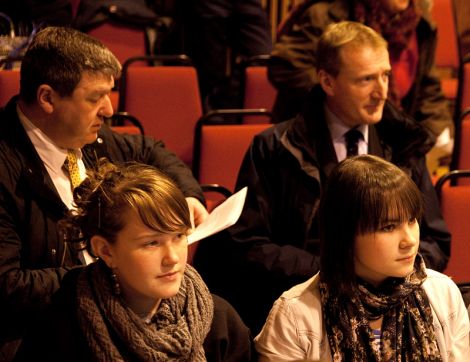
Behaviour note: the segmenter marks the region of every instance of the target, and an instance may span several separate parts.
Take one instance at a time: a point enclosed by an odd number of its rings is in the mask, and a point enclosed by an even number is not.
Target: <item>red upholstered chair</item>
[[[264,109],[271,111],[276,97],[277,91],[275,87],[269,82],[267,74],[267,63],[269,59],[269,56],[257,56],[248,59],[244,63],[244,102],[243,107],[247,109]],[[242,123],[264,123],[265,121],[264,117],[252,116],[245,116]]]
[[[195,133],[193,169],[193,173],[201,184],[219,184],[224,186],[233,192],[235,187],[236,180],[242,160],[254,136],[255,135],[273,125],[269,123],[247,124],[211,124],[209,118],[203,118],[198,121]],[[246,115],[270,115],[265,111],[259,111],[247,110],[238,110]]]
[[[444,273],[452,277],[455,282],[470,282],[470,269],[469,265],[470,259],[470,195],[470,185],[465,185],[451,186],[450,182],[470,177],[470,171],[458,171],[456,170],[442,176],[436,184],[436,190],[440,199],[442,213],[452,235],[450,260]]]
[[[460,109],[463,110],[470,108],[470,55],[469,58],[466,62],[462,64],[462,75],[460,87],[461,87],[461,100]]]
[[[122,64],[128,59],[132,57],[148,54],[147,50],[148,46],[144,29],[133,28],[120,25],[110,22],[106,22],[88,31],[87,34],[99,40],[110,49]]]
[[[163,56],[152,56],[148,57],[134,57],[124,63],[120,85],[119,110],[127,112],[138,118],[144,127],[146,135],[162,140],[168,149],[174,152],[190,166],[192,159],[192,155],[195,124],[202,114],[202,107],[196,70],[193,66],[189,65],[187,57],[173,57],[173,61],[179,58],[185,65],[131,65],[135,62],[154,60],[171,59]]]
[[[0,107],[3,107],[9,101],[11,97],[19,93],[20,83],[20,72],[16,68],[12,70],[0,70]]]
[[[435,63],[437,68],[443,70],[447,70],[449,74],[441,78],[441,84],[444,95],[450,100],[456,100],[458,89],[458,74],[460,63],[460,56],[459,52],[457,30],[454,7],[453,0],[433,0],[432,16],[438,27],[438,34]]]
[[[455,143],[453,152],[453,156],[451,168],[454,170],[470,170],[470,108],[467,108],[462,114],[456,126]],[[459,185],[470,185],[470,179],[460,179],[457,181]]]
[[[458,163],[456,169],[470,169],[470,113],[467,113],[463,119],[461,123],[460,141],[459,154],[459,158]]]

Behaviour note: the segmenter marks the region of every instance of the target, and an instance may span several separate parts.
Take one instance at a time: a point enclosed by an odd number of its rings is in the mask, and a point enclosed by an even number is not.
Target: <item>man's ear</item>
[[[112,246],[110,244],[106,239],[98,235],[94,235],[90,241],[93,254],[95,255],[104,261],[108,267],[112,269],[114,266],[114,262]]]
[[[325,93],[329,96],[333,96],[335,92],[335,86],[334,88],[335,82],[335,81],[334,77],[322,69],[318,71],[318,76],[319,82],[321,86]]]
[[[49,85],[43,84],[38,87],[37,92],[37,102],[39,106],[43,109],[43,111],[49,114],[53,112],[55,103],[54,98],[56,97],[56,93]]]

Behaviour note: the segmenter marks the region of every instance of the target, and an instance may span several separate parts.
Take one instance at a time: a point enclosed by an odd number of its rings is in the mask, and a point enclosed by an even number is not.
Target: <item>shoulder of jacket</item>
[[[435,301],[449,301],[449,298],[456,295],[460,295],[460,292],[457,286],[450,277],[446,275],[436,271],[430,269],[426,269],[427,277],[423,284],[423,287],[430,300]]]

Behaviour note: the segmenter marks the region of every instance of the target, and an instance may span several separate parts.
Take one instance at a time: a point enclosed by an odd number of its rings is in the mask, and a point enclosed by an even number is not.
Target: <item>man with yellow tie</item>
[[[68,269],[85,262],[82,252],[60,239],[56,224],[72,206],[72,190],[86,175],[86,169],[94,167],[100,158],[105,157],[112,162],[119,163],[133,160],[152,165],[169,175],[179,186],[186,197],[196,225],[207,216],[200,187],[187,166],[171,152],[165,149],[161,142],[140,136],[118,135],[103,124],[104,119],[111,116],[113,111],[109,97],[115,78],[119,77],[121,66],[113,54],[99,42],[88,36],[72,29],[50,27],[37,33],[26,53],[21,68],[20,93],[9,102],[0,113],[0,360],[11,360],[26,325],[45,304],[49,303],[51,296],[59,287],[62,277]]]

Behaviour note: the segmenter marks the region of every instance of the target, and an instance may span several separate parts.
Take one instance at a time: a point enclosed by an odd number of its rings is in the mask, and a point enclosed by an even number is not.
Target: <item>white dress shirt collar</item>
[[[348,126],[338,117],[325,105],[324,110],[326,120],[330,133],[333,145],[334,146],[338,161],[342,161],[346,156],[346,142],[344,137],[345,133],[352,128]],[[368,145],[369,127],[366,125],[361,125],[356,128],[363,134],[363,139],[360,140],[358,146],[358,154],[364,154],[368,153]]]

